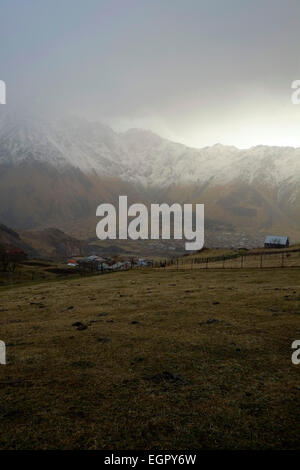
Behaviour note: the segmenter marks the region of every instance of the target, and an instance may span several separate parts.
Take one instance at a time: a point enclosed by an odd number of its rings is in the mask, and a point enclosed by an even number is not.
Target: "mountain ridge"
[[[0,123],[0,163],[9,163],[16,165],[25,160],[35,160],[49,163],[57,168],[70,166],[75,167],[86,173],[94,173],[100,176],[113,176],[147,185],[166,184],[168,178],[172,174],[162,172],[165,166],[172,170],[173,180],[190,182],[198,179],[202,181],[217,174],[217,180],[231,180],[234,176],[254,179],[265,164],[271,163],[277,179],[293,178],[297,172],[300,176],[300,148],[259,145],[248,149],[243,149],[218,143],[212,146],[198,149],[170,141],[150,131],[139,129],[130,129],[122,133],[117,133],[107,126],[100,123],[77,119],[64,118],[54,122],[41,122],[24,120]],[[251,173],[249,163],[253,164],[255,160],[256,167]]]
[[[257,146],[245,149],[219,144],[197,150],[165,139],[150,131],[134,129],[121,133],[114,132],[109,126],[80,119],[64,119],[56,121],[20,120],[1,118],[0,123],[0,220],[10,226],[20,229],[39,229],[54,226],[80,237],[94,233],[96,222],[95,214],[97,205],[103,202],[117,203],[118,194],[127,194],[130,202],[204,203],[207,218],[230,224],[238,230],[242,228],[248,233],[278,230],[283,233],[288,231],[297,237],[300,232],[299,210],[300,204],[300,148]]]

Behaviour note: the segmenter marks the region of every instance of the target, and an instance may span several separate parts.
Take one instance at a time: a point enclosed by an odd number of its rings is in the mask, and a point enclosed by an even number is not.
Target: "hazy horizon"
[[[7,105],[0,107],[0,115],[11,109],[50,114],[56,116],[68,114],[107,124],[117,131],[138,128],[150,130],[165,138],[198,149],[218,143],[244,149],[259,145],[300,147],[299,107],[291,103],[291,82],[300,78],[299,60],[299,30],[300,4],[295,0],[255,0],[251,2],[230,0],[225,3],[214,0],[209,3],[198,0],[164,2],[160,1],[114,0],[109,2],[90,0],[84,3],[78,0],[50,1],[36,1],[4,0],[1,5],[1,13],[5,21],[1,28],[0,77],[7,84]]]
[[[5,113],[0,113],[0,127],[1,125],[1,119],[5,119],[9,118],[14,124],[18,122],[27,122],[31,121],[36,123],[40,120],[44,121],[44,123],[59,123],[66,120],[70,122],[78,120],[91,124],[98,124],[109,128],[117,134],[121,135],[127,132],[134,131],[149,132],[163,139],[169,140],[171,143],[180,144],[192,149],[201,150],[210,147],[222,146],[227,147],[233,147],[239,150],[248,150],[255,147],[273,147],[300,149],[300,142],[299,146],[287,145],[280,145],[256,144],[245,147],[223,142],[215,142],[209,145],[196,146],[186,144],[185,142],[169,138],[165,136],[161,133],[150,128],[142,127],[130,127],[122,129],[119,129],[112,124],[98,119],[90,119],[87,117],[74,114],[69,114],[67,113],[58,115],[37,113],[29,113],[22,111],[16,111]]]

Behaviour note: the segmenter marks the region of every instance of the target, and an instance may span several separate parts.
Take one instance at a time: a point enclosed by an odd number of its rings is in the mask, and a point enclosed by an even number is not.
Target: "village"
[[[117,257],[103,257],[95,255],[91,255],[86,257],[80,258],[72,258],[67,261],[67,266],[78,269],[79,271],[96,272],[107,272],[127,270],[134,268],[153,266],[153,261],[141,258],[137,258],[125,259]]]
[[[255,250],[244,247],[212,248],[204,247],[200,250],[188,253],[178,252],[171,246],[165,256],[156,256],[150,257],[149,253],[143,257],[136,255],[125,254],[121,255],[99,255],[99,248],[96,253],[92,250],[87,254],[80,253],[76,250],[67,258],[48,259],[42,256],[33,256],[19,247],[11,244],[0,246],[0,272],[5,273],[16,274],[20,276],[20,271],[18,268],[24,264],[35,264],[35,260],[39,263],[56,263],[56,268],[50,267],[47,271],[54,271],[58,274],[65,275],[74,273],[85,274],[94,273],[101,274],[118,271],[124,271],[137,268],[145,268],[164,267],[178,264],[180,261],[183,265],[185,257],[198,256],[194,263],[206,263],[214,258],[206,258],[205,253],[212,250],[216,252],[215,258],[219,259],[220,257],[224,260],[229,257],[235,257],[256,254],[256,250],[262,250],[265,255],[272,254],[271,249],[275,249],[275,253],[282,249],[288,248],[290,244],[288,236],[271,236],[269,235],[265,237],[263,246],[256,245]],[[223,252],[223,256],[218,254]]]
[[[165,267],[168,265],[178,264],[178,256],[173,256],[166,259],[157,260],[134,257],[127,259],[123,257],[104,257],[92,254],[86,257],[74,257],[67,260],[67,266],[76,269],[80,272],[98,272],[102,273],[109,272],[127,270],[135,268],[156,267]],[[283,249],[289,247],[289,238],[286,236],[271,236],[269,235],[265,237],[264,246],[265,249]],[[202,250],[198,250],[198,254],[202,252]],[[243,247],[242,252],[246,251]]]

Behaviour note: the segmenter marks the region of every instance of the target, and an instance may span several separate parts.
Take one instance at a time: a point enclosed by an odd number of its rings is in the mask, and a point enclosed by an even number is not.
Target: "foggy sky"
[[[300,146],[300,106],[291,104],[291,82],[300,78],[300,0],[59,0],[2,0],[0,4],[0,78],[7,83],[7,108],[46,112],[54,115],[71,114],[105,122],[117,130],[139,127],[153,130],[163,136],[192,146],[201,147],[219,142],[244,147],[260,144]]]

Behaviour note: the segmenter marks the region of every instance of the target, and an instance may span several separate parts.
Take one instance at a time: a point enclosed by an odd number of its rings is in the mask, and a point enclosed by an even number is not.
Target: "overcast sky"
[[[1,0],[0,5],[0,77],[7,85],[7,108],[13,108],[47,112],[57,115],[64,113],[84,116],[90,119],[105,121],[120,131],[134,126],[150,129],[165,137],[193,146],[201,147],[219,142],[244,147],[259,144],[300,146],[300,106],[291,104],[291,82],[300,78],[300,0],[294,0],[25,0]]]

